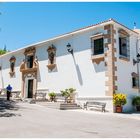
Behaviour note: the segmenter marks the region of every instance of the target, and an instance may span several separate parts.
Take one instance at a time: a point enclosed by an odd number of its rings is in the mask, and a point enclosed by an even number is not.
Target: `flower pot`
[[[138,105],[137,107],[136,105],[136,110],[139,111],[140,111],[140,105]]]
[[[116,106],[116,113],[122,113],[122,108],[123,110],[122,106]]]
[[[55,97],[51,97],[50,100],[51,102],[55,102]]]

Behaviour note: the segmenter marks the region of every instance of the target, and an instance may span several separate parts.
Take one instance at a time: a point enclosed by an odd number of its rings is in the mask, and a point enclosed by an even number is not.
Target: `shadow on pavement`
[[[11,100],[9,101],[8,101],[4,98],[0,98],[0,117],[7,117],[18,116],[16,115],[21,116],[18,114],[12,113],[9,111],[15,111],[19,110],[19,106],[15,104],[17,103],[16,102]]]
[[[133,114],[131,115],[135,114],[140,115],[140,112],[138,111],[135,111],[131,112],[124,112],[120,114],[127,114],[125,115],[129,114]]]

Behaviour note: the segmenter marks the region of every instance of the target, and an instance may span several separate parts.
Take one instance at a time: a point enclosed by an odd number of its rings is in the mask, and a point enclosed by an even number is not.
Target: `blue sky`
[[[137,24],[137,28],[140,28],[140,2],[129,3],[123,2],[118,3],[112,2],[87,2],[89,3],[83,2],[70,2],[72,3],[60,2],[61,3],[55,2],[50,3],[48,2],[22,2],[24,3],[18,2],[9,2],[5,3],[0,3],[0,10],[2,14],[0,16],[0,25],[1,29],[0,34],[0,48],[3,48],[5,44],[8,50],[14,50],[36,42],[45,40],[58,35],[86,26],[93,24],[112,18],[133,29],[133,23],[136,22]]]

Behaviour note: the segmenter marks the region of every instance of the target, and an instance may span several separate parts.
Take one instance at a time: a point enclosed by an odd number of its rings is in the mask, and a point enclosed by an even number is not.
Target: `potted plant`
[[[53,100],[55,103],[56,93],[52,92],[48,94],[50,98],[51,103]]]
[[[75,93],[76,89],[72,88],[69,88],[70,99],[72,103],[73,102],[75,101]]]
[[[123,105],[125,105],[127,103],[126,96],[125,94],[119,93],[115,93],[113,96],[113,103],[115,106],[115,112],[120,113],[124,112],[123,111]]]
[[[62,96],[65,97],[65,102],[68,103],[68,99],[70,95],[68,89],[64,89],[66,90],[62,90],[60,91]]]
[[[140,96],[137,96],[133,98],[132,101],[132,105],[134,105],[135,106],[137,111],[140,111]]]
[[[67,89],[60,91],[62,96],[65,97],[65,102],[68,103],[72,103],[72,102],[74,99],[74,93],[76,90],[72,88],[68,88],[70,89]]]

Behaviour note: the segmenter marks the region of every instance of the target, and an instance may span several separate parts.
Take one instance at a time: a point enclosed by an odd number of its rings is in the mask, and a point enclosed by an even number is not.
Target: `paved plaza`
[[[64,138],[107,138],[140,138],[140,114],[122,114],[104,113],[92,111],[75,110],[71,110],[67,111],[47,108],[46,106],[38,104],[33,104],[18,102],[20,103],[10,102],[11,106],[9,105],[8,107],[4,108],[5,105],[0,104],[0,125],[1,123],[0,132],[0,136],[1,138],[5,137],[10,138]]]

